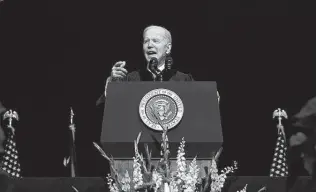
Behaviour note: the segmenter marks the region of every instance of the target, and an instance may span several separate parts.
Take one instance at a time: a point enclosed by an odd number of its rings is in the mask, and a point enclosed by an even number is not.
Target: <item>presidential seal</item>
[[[140,117],[144,123],[146,125],[150,128],[156,130],[161,131],[163,130],[159,123],[159,122],[163,125],[171,129],[178,125],[181,120],[183,116],[184,111],[184,107],[182,101],[178,95],[171,90],[163,89],[156,89],[147,93],[142,99],[139,106],[139,111]]]

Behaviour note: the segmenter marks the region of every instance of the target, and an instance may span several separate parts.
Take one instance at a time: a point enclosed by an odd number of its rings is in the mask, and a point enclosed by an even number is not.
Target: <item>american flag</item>
[[[282,125],[278,125],[278,136],[275,150],[271,167],[270,172],[270,177],[284,177],[288,176],[288,172],[287,155],[287,146],[285,138],[284,130]]]
[[[19,161],[18,153],[15,140],[15,135],[10,129],[10,132],[7,139],[6,138],[5,145],[4,150],[5,150],[3,158],[1,163],[0,164],[1,167],[0,168],[1,169],[8,173],[11,177],[20,178],[21,178],[21,169]]]

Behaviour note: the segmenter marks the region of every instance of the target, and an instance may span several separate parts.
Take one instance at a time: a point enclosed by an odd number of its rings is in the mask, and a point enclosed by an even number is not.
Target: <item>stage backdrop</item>
[[[224,141],[224,151],[221,163],[230,164],[234,159],[240,163],[240,175],[268,175],[273,153],[277,131],[275,127],[276,122],[272,120],[272,112],[278,107],[284,108],[291,117],[308,98],[315,95],[315,76],[311,67],[315,64],[315,17],[305,15],[312,14],[310,6],[304,7],[290,3],[286,5],[276,3],[272,6],[258,4],[251,6],[234,1],[224,3],[204,1],[188,2],[147,2],[70,1],[56,2],[7,0],[1,9],[1,76],[1,87],[0,96],[4,105],[8,108],[16,109],[21,117],[17,132],[18,145],[25,176],[64,176],[68,174],[64,170],[62,162],[67,153],[67,129],[69,122],[69,108],[73,107],[76,115],[78,159],[81,176],[103,176],[107,169],[106,163],[94,149],[91,142],[99,139],[102,121],[102,109],[97,110],[94,103],[104,90],[104,82],[110,73],[110,69],[115,62],[121,60],[127,61],[127,69],[131,71],[143,65],[141,36],[144,27],[151,24],[163,25],[169,29],[174,37],[172,54],[176,68],[184,72],[191,73],[196,80],[216,80],[221,96],[221,110]]]

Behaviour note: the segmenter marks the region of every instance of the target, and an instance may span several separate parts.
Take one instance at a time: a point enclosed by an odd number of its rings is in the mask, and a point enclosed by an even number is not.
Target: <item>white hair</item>
[[[145,35],[146,31],[150,30],[148,29],[156,28],[160,28],[164,30],[165,32],[165,38],[169,41],[167,42],[172,43],[172,39],[170,31],[165,28],[161,26],[153,25],[149,25],[151,26],[146,27],[143,32],[143,36]]]

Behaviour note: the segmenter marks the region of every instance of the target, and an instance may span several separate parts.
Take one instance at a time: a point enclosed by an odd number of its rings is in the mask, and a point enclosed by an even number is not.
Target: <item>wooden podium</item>
[[[127,170],[132,173],[134,150],[134,141],[139,133],[142,132],[142,136],[139,145],[140,152],[144,151],[144,143],[148,144],[150,150],[152,150],[152,159],[160,160],[160,150],[155,143],[155,138],[161,142],[161,132],[152,129],[145,125],[140,117],[139,108],[142,98],[151,91],[157,89],[164,89],[172,91],[179,96],[183,104],[183,114],[182,119],[175,128],[170,129],[168,133],[170,156],[172,160],[172,167],[176,169],[176,160],[177,150],[183,137],[186,142],[186,156],[187,160],[192,160],[196,155],[198,165],[202,166],[209,165],[209,161],[213,152],[218,151],[222,145],[223,140],[219,107],[218,102],[216,82],[191,82],[112,82],[108,85],[106,102],[105,103],[103,123],[101,138],[102,148],[108,155],[113,156],[116,163],[116,167],[121,173]],[[200,174],[204,174],[202,170]]]

